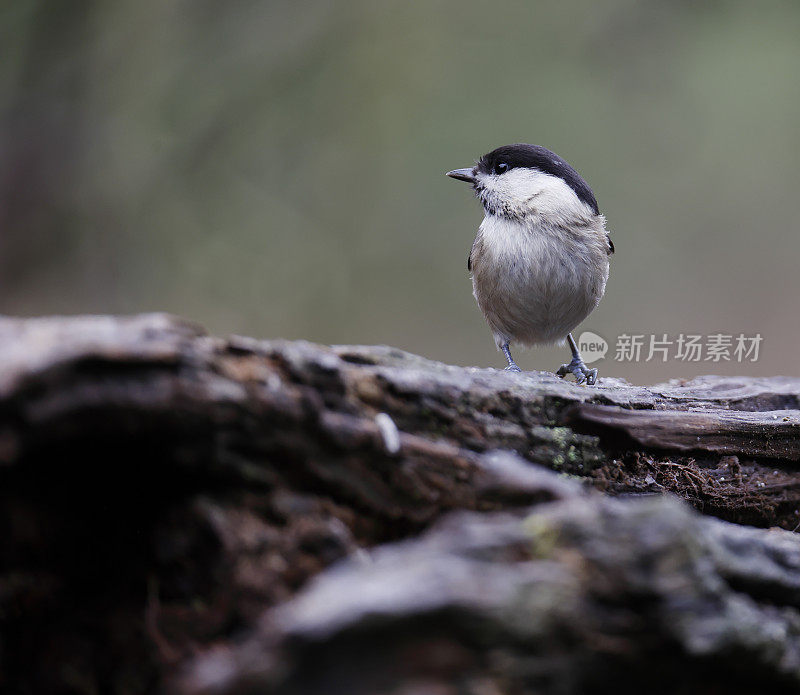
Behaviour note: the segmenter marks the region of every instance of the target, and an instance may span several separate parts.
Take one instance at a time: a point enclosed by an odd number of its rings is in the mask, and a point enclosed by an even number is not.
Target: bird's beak
[[[470,168],[465,168],[461,169],[458,169],[447,172],[446,176],[471,183],[475,183],[476,179],[474,173],[474,169]]]

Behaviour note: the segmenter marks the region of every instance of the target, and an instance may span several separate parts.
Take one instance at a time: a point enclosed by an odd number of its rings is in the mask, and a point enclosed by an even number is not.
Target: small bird
[[[597,306],[604,293],[609,271],[609,258],[614,248],[593,192],[583,178],[562,158],[542,146],[527,144],[513,144],[500,147],[481,157],[475,167],[448,171],[447,176],[470,183],[484,208],[484,216],[468,258],[475,298],[494,336],[497,347],[505,354],[509,371],[520,371],[510,352],[512,342],[527,346],[568,342],[573,356],[570,363],[562,365],[555,374],[562,378],[571,372],[578,383],[596,384],[597,370],[586,367],[571,333]]]

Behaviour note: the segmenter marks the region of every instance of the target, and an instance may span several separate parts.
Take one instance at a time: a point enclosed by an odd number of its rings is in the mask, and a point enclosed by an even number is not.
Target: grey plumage
[[[471,182],[484,208],[484,216],[469,257],[474,295],[499,347],[507,353],[510,368],[517,368],[507,351],[510,342],[527,346],[560,342],[595,309],[604,293],[609,271],[609,255],[614,251],[592,191],[575,170],[553,153],[537,146],[515,145],[496,150],[483,157],[475,168],[449,172],[450,176]],[[564,366],[581,380],[576,370],[587,377],[589,372],[574,349],[573,363]]]
[[[507,342],[528,346],[560,342],[595,309],[604,293],[609,271],[608,249],[601,221],[586,217],[565,227],[541,221],[523,224],[490,215],[481,222],[471,255],[473,293],[491,329],[498,347]]]

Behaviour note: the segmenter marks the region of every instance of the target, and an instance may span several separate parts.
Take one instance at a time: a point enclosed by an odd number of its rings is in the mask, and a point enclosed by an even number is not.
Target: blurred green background
[[[612,345],[600,374],[624,376],[638,383],[703,373],[797,374],[800,236],[797,209],[800,168],[800,2],[620,0],[553,3],[389,0],[324,1],[14,0],[0,10],[0,312],[15,314],[169,311],[195,319],[214,331],[339,343],[387,343],[455,364],[504,365],[472,298],[465,260],[482,213],[467,187],[442,175],[501,144],[519,141],[542,143],[570,161],[593,186],[617,248],[606,298],[581,328],[602,334]],[[613,362],[616,335],[719,334],[762,334],[761,356],[757,363]],[[547,348],[517,354],[523,368],[556,369],[567,350]]]

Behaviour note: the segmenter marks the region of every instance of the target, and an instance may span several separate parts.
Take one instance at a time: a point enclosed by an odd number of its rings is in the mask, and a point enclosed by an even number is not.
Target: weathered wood
[[[33,692],[63,691],[68,682],[78,692],[145,693],[189,659],[256,625],[265,609],[286,604],[307,581],[338,560],[360,556],[369,547],[415,536],[453,511],[534,513],[538,505],[575,497],[564,475],[546,474],[536,463],[611,493],[676,493],[704,512],[733,521],[792,529],[800,523],[800,474],[797,469],[797,414],[800,380],[707,378],[646,388],[602,378],[596,388],[579,387],[548,374],[452,367],[386,347],[324,347],[308,343],[211,337],[193,325],[161,314],[126,318],[90,317],[0,320],[0,627],[0,688]],[[770,533],[754,530],[753,544],[768,554]],[[286,633],[278,629],[271,638],[284,651]],[[756,576],[745,566],[736,583]],[[275,653],[272,646],[258,651],[262,658]],[[588,507],[602,509],[607,502],[591,501]]]
[[[765,412],[730,411],[710,409],[706,406],[699,410],[680,412],[665,410],[635,410],[592,403],[583,403],[576,406],[573,424],[584,423],[589,427],[604,428],[623,433],[645,448],[686,452],[702,451],[717,454],[732,454],[797,462],[800,458],[800,412],[796,410],[772,410]]]
[[[234,648],[214,649],[189,663],[171,685],[182,693],[276,693],[313,695],[339,692],[360,695],[372,693],[673,693],[677,692],[794,693],[800,686],[800,536],[783,531],[758,531],[699,516],[672,499],[617,500],[582,494],[577,486],[556,501],[525,513],[465,514],[449,518],[418,540],[386,546],[325,572],[294,599],[267,613],[256,632]]]

